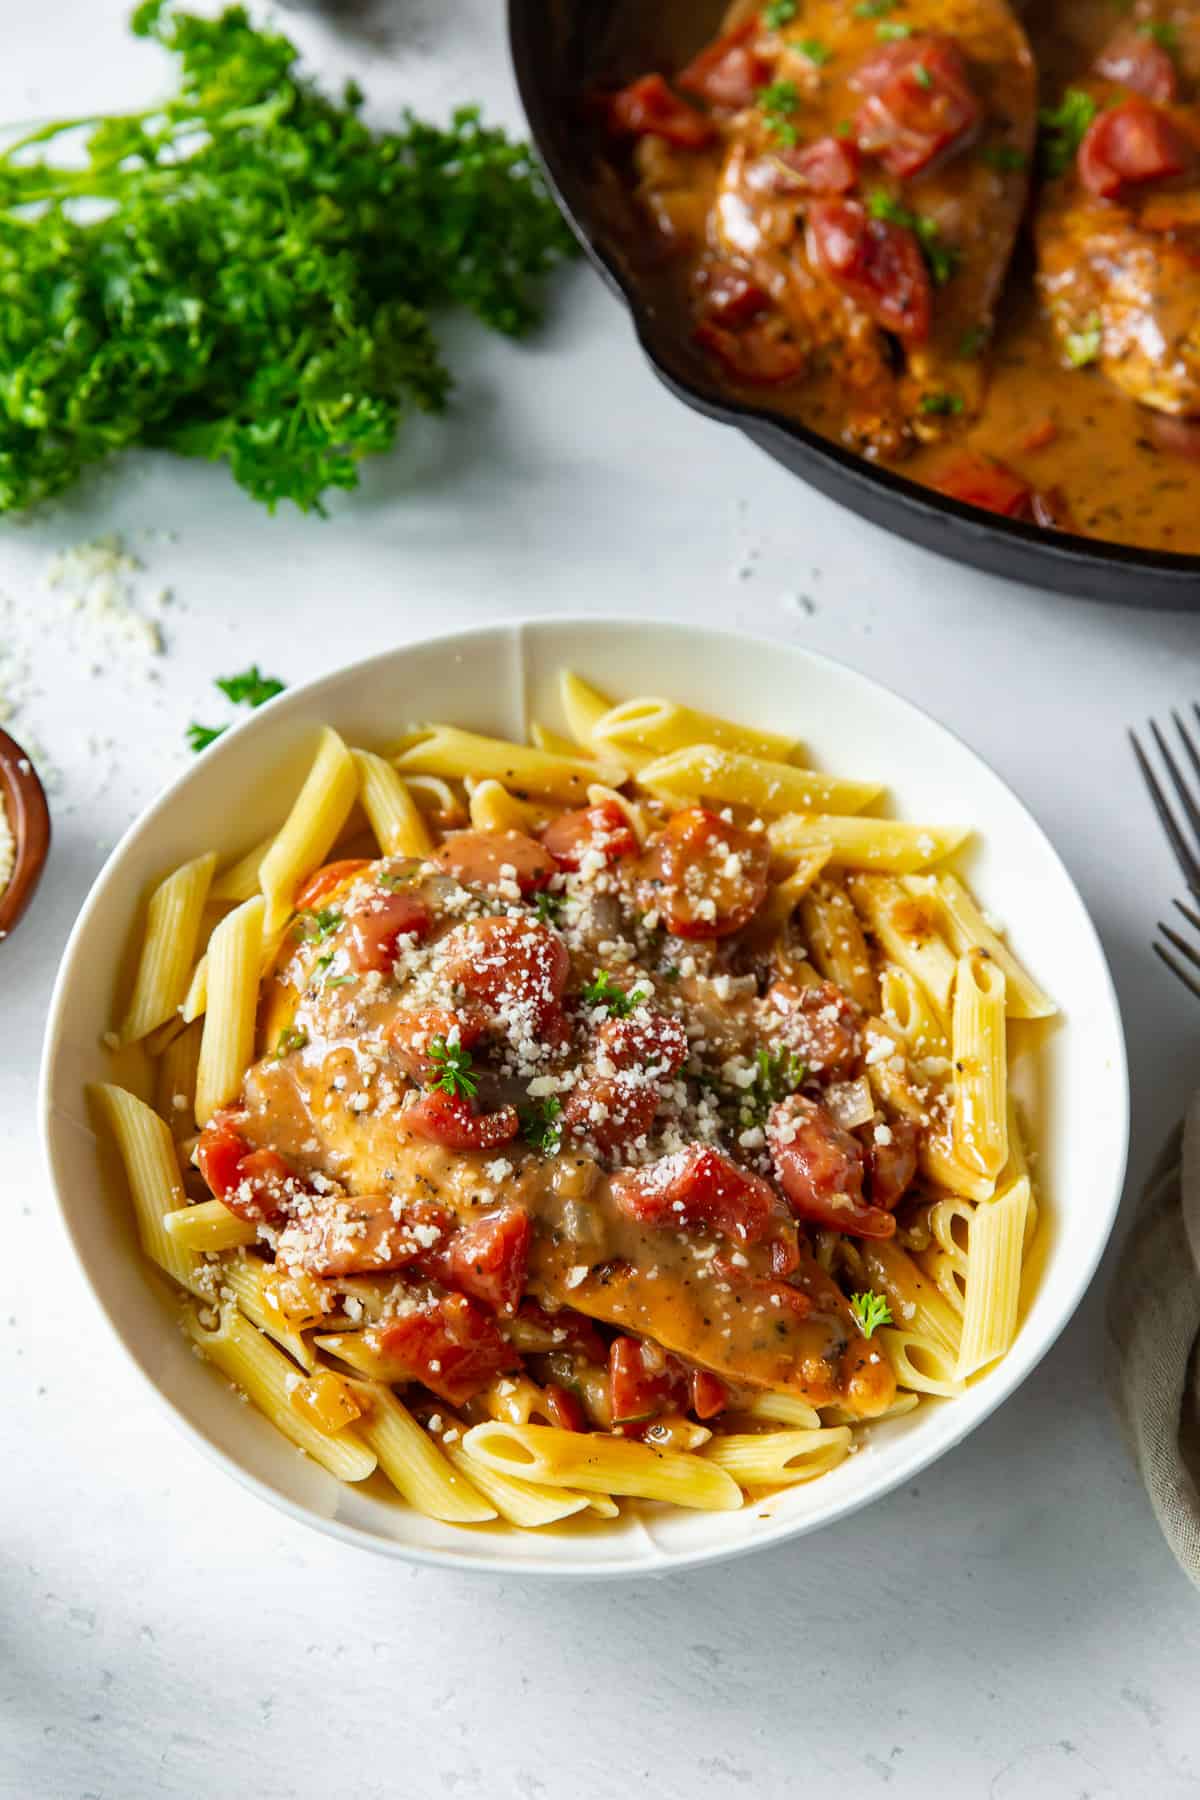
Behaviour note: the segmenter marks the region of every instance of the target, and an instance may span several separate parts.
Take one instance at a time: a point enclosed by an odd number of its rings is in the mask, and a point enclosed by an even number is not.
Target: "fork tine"
[[[1200,953],[1190,945],[1184,938],[1160,921],[1159,928],[1165,938],[1176,949],[1196,968],[1200,971]]]
[[[1176,727],[1180,739],[1190,762],[1194,774],[1200,781],[1200,754],[1185,724],[1178,711],[1173,709],[1171,715]]]
[[[1179,801],[1196,835],[1200,840],[1200,808],[1196,804],[1160,729],[1155,721],[1150,720],[1150,729],[1167,769]]]
[[[1159,783],[1134,732],[1130,730],[1129,735],[1132,747],[1151,798],[1190,890],[1200,898],[1200,865],[1186,843]]]
[[[1166,966],[1176,977],[1196,998],[1200,1000],[1200,986],[1174,959],[1156,940],[1152,946],[1155,953]]]
[[[1200,914],[1177,899],[1172,903],[1188,922],[1200,932]]]

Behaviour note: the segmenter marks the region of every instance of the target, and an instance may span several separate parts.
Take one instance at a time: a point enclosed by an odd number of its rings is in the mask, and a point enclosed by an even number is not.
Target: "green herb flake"
[[[946,391],[932,391],[922,394],[919,401],[919,410],[923,415],[960,415],[965,404],[961,395]]]
[[[757,102],[768,130],[780,142],[790,147],[797,143],[798,135],[789,115],[795,112],[799,104],[799,94],[795,83],[789,80],[780,80],[759,90]]]
[[[535,915],[539,922],[555,927],[560,923],[565,903],[565,895],[543,889],[536,896],[534,904]]]
[[[255,663],[239,675],[216,679],[215,685],[233,704],[244,704],[255,709],[285,690],[285,683],[274,677],[264,677]]]
[[[795,20],[797,13],[797,0],[768,0],[768,4],[764,8],[762,14],[762,22],[768,29],[777,31]]]
[[[887,1300],[882,1296],[872,1292],[851,1294],[850,1306],[865,1338],[871,1338],[878,1327],[891,1324],[893,1320]]]
[[[1064,340],[1064,346],[1069,364],[1075,368],[1081,368],[1098,361],[1103,343],[1103,329],[1099,315],[1092,315],[1081,331],[1067,334]]]
[[[1180,43],[1179,31],[1176,25],[1170,22],[1145,21],[1137,25],[1138,32],[1154,42],[1161,48],[1172,54],[1178,51]]]
[[[478,1081],[472,1072],[473,1058],[470,1051],[460,1044],[438,1036],[430,1043],[428,1056],[435,1072],[428,1085],[453,1097],[468,1099],[474,1098],[478,1090]]]
[[[876,189],[868,197],[868,210],[872,217],[890,222],[913,231],[917,238],[935,286],[943,286],[956,274],[961,261],[961,253],[955,246],[945,243],[935,220],[931,216],[915,213],[884,190]]]
[[[933,88],[933,79],[925,65],[918,62],[912,66],[911,73],[918,86],[927,91]]]
[[[205,750],[222,735],[227,728],[223,726],[214,728],[192,722],[188,725],[186,734],[189,747],[195,753]]]
[[[1083,138],[1099,111],[1096,100],[1083,89],[1067,88],[1059,107],[1042,109],[1038,116],[1041,131],[1039,140],[1040,156],[1043,172],[1050,177],[1061,176],[1071,164]]]
[[[627,992],[619,986],[608,972],[601,970],[581,991],[581,999],[588,1006],[606,1008],[610,1017],[621,1018],[628,1016],[637,1005],[649,997],[648,990],[636,986]]]
[[[663,980],[669,983],[674,984],[678,982],[681,976],[681,972],[677,965],[671,964],[666,967],[662,973]]]
[[[886,22],[879,24],[876,28],[876,35],[881,41],[888,42],[903,41],[913,35],[914,28],[911,24]]]
[[[967,360],[977,358],[987,343],[991,334],[987,326],[977,325],[966,330],[960,340],[958,350],[959,356]]]
[[[276,1059],[281,1059],[290,1053],[300,1050],[307,1046],[310,1040],[307,1030],[301,1027],[293,1027],[286,1030],[281,1034],[276,1047]]]
[[[829,49],[821,40],[814,38],[806,38],[800,40],[794,47],[817,67],[823,66],[831,59],[832,53]]]
[[[533,1147],[548,1155],[556,1155],[561,1147],[562,1135],[561,1115],[563,1106],[556,1096],[550,1096],[531,1101],[517,1109],[524,1140]]]
[[[420,871],[421,865],[419,860],[414,859],[397,871],[386,870],[378,873],[375,878],[378,885],[387,891],[394,892],[410,885],[416,878]]]
[[[978,152],[979,159],[990,167],[1006,172],[1023,170],[1027,165],[1028,160],[1024,152],[1012,145],[988,145],[980,148]]]
[[[854,7],[854,16],[861,19],[874,20],[887,17],[897,6],[899,0],[859,0],[859,4]]]
[[[751,1086],[740,1093],[739,1122],[745,1128],[764,1125],[773,1106],[797,1091],[805,1077],[806,1067],[790,1049],[778,1047],[773,1050],[761,1048],[756,1052],[754,1081]]]

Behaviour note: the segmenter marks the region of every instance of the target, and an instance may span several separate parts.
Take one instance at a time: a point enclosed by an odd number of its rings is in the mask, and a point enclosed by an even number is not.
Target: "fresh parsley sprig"
[[[263,677],[256,663],[242,673],[228,677],[215,678],[214,684],[231,702],[256,708],[285,690],[285,683],[276,677]],[[226,726],[213,728],[193,723],[186,728],[189,746],[195,752],[205,749],[226,730]],[[2,423],[0,423],[0,441],[2,441]]]
[[[565,895],[544,889],[537,893],[534,904],[535,915],[539,922],[556,927],[561,921],[565,900]]]
[[[789,1048],[777,1047],[772,1050],[761,1048],[755,1054],[755,1074],[753,1084],[743,1091],[739,1106],[739,1123],[748,1128],[765,1124],[772,1108],[776,1103],[797,1091],[805,1077],[806,1067]]]
[[[561,1103],[554,1095],[528,1102],[517,1110],[523,1138],[530,1145],[548,1155],[558,1154],[562,1142]]]
[[[439,1089],[453,1097],[473,1099],[478,1091],[478,1082],[473,1072],[473,1058],[471,1052],[460,1044],[447,1041],[444,1037],[438,1036],[430,1043],[428,1054],[430,1062],[436,1072],[429,1083],[430,1087]]]
[[[768,0],[768,4],[763,8],[762,21],[766,28],[777,31],[796,19],[798,7],[797,0]]]
[[[613,978],[607,971],[601,970],[581,991],[581,999],[588,1006],[605,1008],[611,1018],[626,1018],[637,1005],[650,997],[647,989],[636,986],[627,992]]]
[[[854,1293],[850,1298],[850,1305],[864,1337],[869,1339],[878,1327],[891,1324],[893,1320],[888,1302],[884,1297],[873,1292]]]
[[[915,233],[935,286],[943,286],[954,276],[961,261],[961,253],[958,248],[945,242],[936,221],[931,216],[914,212],[883,189],[876,189],[868,196],[867,205],[871,217],[903,226]]]
[[[1084,136],[1099,111],[1096,100],[1083,89],[1067,88],[1057,108],[1045,108],[1039,111],[1038,118],[1040,127],[1039,150],[1043,172],[1050,177],[1061,176],[1072,163]]]
[[[789,80],[778,80],[760,89],[757,96],[757,103],[767,129],[777,141],[789,147],[794,147],[798,140],[798,132],[791,118],[799,106],[799,93],[795,83]]]

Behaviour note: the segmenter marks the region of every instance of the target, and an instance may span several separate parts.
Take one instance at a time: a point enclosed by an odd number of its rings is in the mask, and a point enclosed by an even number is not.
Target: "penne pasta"
[[[976,1208],[969,1225],[965,1303],[956,1378],[964,1379],[1008,1351],[1016,1332],[1022,1261],[1029,1193],[1029,1181],[1022,1179],[989,1204]]]
[[[956,1356],[943,1345],[910,1330],[883,1328],[876,1334],[888,1356],[900,1386],[916,1393],[951,1398],[960,1397],[965,1391],[965,1383],[955,1374]]]
[[[354,1381],[349,1385],[365,1408],[359,1429],[377,1457],[381,1470],[406,1500],[427,1516],[461,1524],[486,1522],[497,1517],[497,1511],[464,1473],[451,1463],[389,1387],[382,1384]]]
[[[194,1293],[201,1290],[204,1261],[193,1249],[176,1242],[164,1223],[169,1214],[187,1205],[174,1144],[169,1128],[148,1105],[115,1084],[96,1084],[89,1091],[94,1107],[107,1126],[120,1152],[132,1197],[141,1245],[145,1255],[182,1287]]]
[[[303,1379],[292,1362],[234,1307],[222,1308],[215,1328],[208,1328],[194,1310],[188,1309],[184,1322],[194,1344],[237,1388],[241,1390],[283,1435],[342,1481],[357,1482],[366,1479],[376,1467],[377,1456],[352,1426],[331,1434],[320,1429],[310,1418],[290,1404],[289,1393]]]
[[[584,804],[588,785],[598,780],[616,787],[625,779],[625,770],[616,760],[600,761],[556,756],[532,747],[483,736],[451,726],[435,726],[428,737],[401,754],[396,765],[404,776],[411,773],[480,780],[493,778],[521,797],[532,795],[575,807]]]
[[[221,1271],[223,1285],[229,1289],[240,1311],[258,1328],[280,1345],[303,1368],[312,1372],[317,1366],[317,1359],[299,1331],[274,1302],[271,1267],[256,1256],[240,1251],[223,1262]]]
[[[260,867],[276,838],[271,834],[254,845],[246,853],[217,876],[210,891],[211,901],[238,905],[260,893]]]
[[[194,1125],[195,1096],[202,1028],[198,1021],[185,1026],[180,1020],[180,1028],[161,1052],[156,1073],[155,1103],[158,1112],[167,1122],[176,1140],[188,1136]]]
[[[258,876],[266,900],[265,933],[269,939],[284,926],[292,910],[294,897],[302,881],[324,862],[349,816],[359,792],[359,777],[355,762],[340,736],[328,726],[322,730],[315,760],[283,826],[263,859]]]
[[[786,875],[769,883],[767,895],[752,925],[755,937],[768,942],[783,935],[802,901],[828,863],[830,852],[829,846],[818,846],[799,858]]]
[[[627,746],[659,757],[698,746],[711,746],[785,763],[801,748],[793,737],[749,727],[656,696],[629,700],[613,707],[591,725],[592,742],[620,758]]]
[[[878,1013],[879,993],[870,954],[858,915],[840,881],[822,876],[800,899],[800,915],[811,959],[822,975],[845,990],[866,1013]]]
[[[795,813],[781,816],[768,824],[768,835],[773,851],[780,857],[793,857],[817,844],[831,845],[831,865],[887,873],[913,873],[945,858],[960,847],[970,833],[967,827],[916,825],[898,821],[840,815]]]
[[[594,1500],[599,1499],[603,1506],[603,1496],[592,1497],[566,1489],[541,1487],[517,1477],[501,1474],[483,1462],[470,1456],[462,1447],[462,1429],[457,1427],[453,1441],[448,1431],[440,1439],[442,1452],[451,1463],[508,1522],[525,1529],[536,1529],[592,1509]],[[602,1516],[615,1517],[619,1509],[610,1501]]]
[[[1007,1112],[1006,984],[1003,970],[983,950],[970,950],[959,959],[955,983],[952,1034],[952,1053],[955,1071],[953,1141],[955,1157],[966,1166],[994,1180],[1008,1159]]]
[[[872,1289],[886,1297],[895,1326],[938,1344],[950,1357],[957,1354],[960,1336],[960,1322],[958,1316],[905,1250],[890,1240],[862,1239],[857,1247],[866,1280]]]
[[[936,897],[941,907],[944,930],[956,955],[962,955],[972,949],[981,949],[999,966],[1005,975],[1007,1013],[1010,1018],[1037,1018],[1051,1016],[1058,1012],[1055,1004],[1033,981],[986,918],[962,883],[954,875],[942,874],[935,877],[908,877],[904,883],[910,892],[924,900]]]
[[[144,939],[131,998],[118,1035],[123,1046],[141,1039],[173,1018],[186,997],[204,910],[217,860],[214,853],[208,853],[181,866],[155,889],[149,902]]]
[[[539,749],[560,757],[577,757],[581,754],[591,754],[586,746],[545,726],[537,721],[530,724],[529,733],[532,744]]]
[[[895,965],[905,970],[923,990],[943,1030],[948,1022],[956,967],[955,957],[937,929],[936,915],[905,891],[898,881],[888,876],[852,875],[847,884],[851,896],[873,938]]]
[[[253,1244],[257,1237],[256,1227],[233,1213],[218,1199],[185,1206],[164,1216],[164,1226],[175,1243],[201,1253],[215,1253]]]
[[[709,1462],[729,1473],[740,1486],[749,1488],[776,1487],[802,1483],[822,1476],[844,1459],[850,1447],[852,1434],[849,1428],[842,1426],[743,1434],[724,1434],[714,1437],[701,1454]]]
[[[756,1394],[745,1407],[739,1409],[750,1418],[782,1424],[794,1429],[815,1430],[822,1424],[821,1414],[813,1407],[796,1396],[767,1391]]]
[[[473,1427],[462,1441],[468,1454],[504,1474],[515,1474],[536,1483],[659,1500],[699,1510],[733,1510],[741,1507],[743,1496],[729,1473],[692,1453],[661,1452],[633,1440],[588,1433],[566,1432],[540,1425],[517,1425],[493,1420]]]
[[[433,840],[422,814],[406,784],[391,763],[381,756],[362,750],[353,750],[352,755],[358,778],[360,799],[376,841],[384,856],[425,857],[433,850]]]
[[[196,1123],[203,1127],[216,1109],[234,1098],[253,1059],[259,983],[263,956],[264,897],[257,897],[237,908],[213,933],[208,953],[207,1000],[197,1071],[195,1111]]]
[[[594,754],[593,734],[596,725],[612,709],[612,702],[598,690],[573,671],[563,669],[559,675],[559,699],[569,732],[576,744],[590,754]],[[546,750],[558,746],[542,745]]]
[[[490,778],[469,786],[469,815],[471,825],[477,830],[490,833],[521,832],[527,835],[536,835],[548,818],[546,811],[516,798],[497,780]]]
[[[656,794],[681,803],[695,801],[748,807],[763,815],[799,812],[858,813],[883,792],[880,784],[853,781],[709,744],[692,744],[655,759],[638,771],[638,784]]]

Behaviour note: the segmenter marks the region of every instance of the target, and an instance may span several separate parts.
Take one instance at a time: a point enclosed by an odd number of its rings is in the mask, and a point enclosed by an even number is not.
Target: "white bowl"
[[[796,648],[667,623],[563,619],[499,625],[393,650],[290,692],[224,737],[129,829],[100,874],[69,941],[52,1003],[44,1052],[41,1113],[50,1168],[69,1235],[111,1327],[178,1423],[235,1477],[292,1515],[355,1544],[415,1560],[464,1567],[557,1574],[655,1574],[777,1543],[843,1517],[912,1477],[963,1438],[1014,1391],[1050,1347],[1084,1294],[1112,1228],[1122,1186],[1128,1137],[1128,1085],[1120,1016],[1104,955],[1080,896],[1042,830],[999,778],[945,728],[852,670]],[[300,785],[319,723],[329,722],[354,743],[382,744],[413,720],[446,719],[487,732],[524,737],[531,716],[558,723],[554,674],[568,664],[619,698],[653,691],[800,737],[825,768],[887,780],[892,811],[912,821],[970,823],[978,833],[966,870],[983,904],[1003,918],[1013,947],[1062,1007],[1062,1021],[1042,1034],[1036,1053],[1038,1173],[1045,1205],[1045,1268],[1010,1354],[953,1402],[928,1401],[911,1414],[870,1429],[862,1449],[827,1476],[735,1514],[630,1508],[621,1521],[522,1533],[506,1526],[454,1527],[421,1518],[374,1486],[344,1486],[288,1444],[192,1353],[176,1324],[169,1293],[140,1257],[128,1201],[87,1120],[84,1085],[111,1073],[101,1038],[111,1021],[114,985],[142,893],[168,869],[205,848],[237,854],[279,822],[281,782]]]

